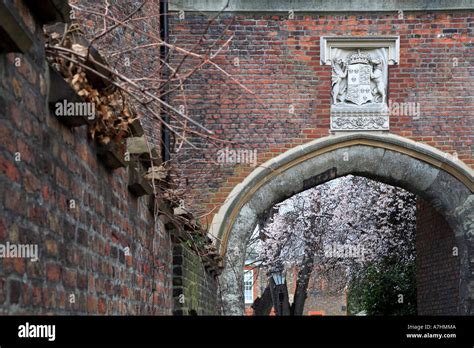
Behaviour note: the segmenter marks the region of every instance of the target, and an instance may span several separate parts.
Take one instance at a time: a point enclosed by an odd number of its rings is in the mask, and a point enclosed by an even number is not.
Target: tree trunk
[[[294,297],[294,301],[291,307],[291,315],[298,316],[303,315],[304,307],[307,296],[307,291],[309,282],[313,268],[313,257],[312,256],[304,258],[303,266],[298,273],[296,288]]]
[[[254,309],[254,316],[267,316],[270,314],[273,304],[271,292],[270,287],[270,285],[267,285],[261,297],[258,297],[254,302],[251,307]]]

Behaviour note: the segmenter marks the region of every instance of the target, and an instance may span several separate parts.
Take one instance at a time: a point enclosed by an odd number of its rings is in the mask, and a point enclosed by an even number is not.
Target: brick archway
[[[260,215],[272,206],[302,191],[339,177],[351,174],[367,177],[389,184],[401,187],[418,195],[438,210],[448,223],[455,235],[456,243],[459,249],[460,267],[458,314],[474,314],[474,295],[472,291],[474,280],[469,270],[474,267],[472,261],[474,253],[474,176],[472,170],[461,162],[432,147],[390,134],[353,133],[322,138],[294,148],[259,166],[241,183],[234,188],[213,220],[210,232],[217,238],[219,250],[225,261],[220,281],[222,288],[225,314],[243,315],[243,297],[241,285],[246,243],[255,226]]]

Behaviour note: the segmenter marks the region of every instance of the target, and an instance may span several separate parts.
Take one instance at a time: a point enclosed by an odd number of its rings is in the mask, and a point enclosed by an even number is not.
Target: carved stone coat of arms
[[[334,59],[332,66],[332,88],[331,92],[332,100],[331,110],[332,122],[332,129],[349,130],[379,130],[388,129],[388,108],[386,102],[386,88],[387,64],[384,57],[373,53],[369,54],[358,49],[357,51],[350,51],[343,55]]]
[[[333,104],[352,103],[358,105],[362,105],[368,103],[385,103],[385,84],[383,80],[383,60],[379,57],[372,57],[363,53],[359,49],[358,52],[351,55],[344,61],[340,58],[335,61],[333,65],[332,86],[332,94]]]
[[[321,65],[331,65],[332,74],[331,87],[331,131],[389,131],[389,109],[387,97],[388,75],[388,65],[399,65],[400,53],[400,37],[394,36],[322,36],[320,42]]]

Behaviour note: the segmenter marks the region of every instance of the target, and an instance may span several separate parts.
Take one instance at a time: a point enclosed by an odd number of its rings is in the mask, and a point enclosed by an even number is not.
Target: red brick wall
[[[419,197],[417,200],[417,214],[416,247],[417,255],[416,259],[418,312],[419,315],[439,315],[456,314],[457,310],[459,287],[459,258],[453,255],[453,249],[456,245],[454,234],[442,216],[433,208]]]
[[[329,135],[331,74],[330,66],[320,66],[320,37],[326,35],[400,35],[400,66],[389,66],[389,87],[388,98],[394,102],[420,102],[421,117],[391,115],[389,132],[431,145],[447,153],[456,153],[462,161],[473,167],[474,112],[472,108],[472,75],[469,70],[474,60],[472,29],[474,25],[472,12],[406,12],[403,20],[395,13],[361,13],[344,15],[318,14],[295,15],[295,19],[288,19],[288,13],[270,14],[251,13],[223,14],[211,25],[208,33],[197,51],[203,53],[224,32],[221,44],[233,34],[231,42],[214,61],[256,94],[250,94],[209,64],[188,80],[186,87],[186,101],[189,115],[202,123],[224,139],[238,142],[230,148],[258,149],[258,162],[261,163],[298,144]],[[188,179],[184,186],[190,191],[190,201],[196,202],[203,211],[214,211],[205,218],[208,222],[234,186],[254,169],[247,165],[216,165],[218,146],[204,145],[205,151],[181,150],[179,167]],[[172,16],[171,35],[180,46],[191,49],[201,37],[209,17],[186,11],[184,20],[179,20],[177,13]],[[189,59],[187,69],[191,68],[197,60]],[[179,61],[180,55],[174,52],[173,61]],[[175,104],[185,103],[177,97]],[[292,105],[295,113],[289,112]]]
[[[0,314],[171,314],[172,304],[171,274],[172,254],[170,237],[164,229],[154,229],[154,222],[145,198],[136,199],[127,189],[128,177],[124,168],[111,172],[97,159],[95,145],[88,138],[84,127],[71,130],[62,125],[47,109],[45,61],[41,29],[21,1],[14,1],[22,7],[23,19],[27,21],[35,39],[33,47],[28,54],[0,54],[0,243],[36,244],[39,249],[39,262],[34,262],[20,258],[0,258]],[[75,199],[76,208],[71,210],[66,202]],[[20,58],[21,67],[14,66],[15,58]],[[124,247],[129,247],[131,256],[125,256]],[[17,152],[21,154],[21,161],[14,160]],[[75,295],[75,303],[70,303],[71,295]]]

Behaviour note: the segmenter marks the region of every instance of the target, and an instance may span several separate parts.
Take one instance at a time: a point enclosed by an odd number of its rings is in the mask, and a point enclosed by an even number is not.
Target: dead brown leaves
[[[92,138],[105,145],[112,141],[119,142],[130,135],[130,124],[136,120],[135,114],[132,110],[130,104],[124,94],[119,90],[115,88],[106,88],[98,89],[89,82],[87,76],[86,72],[90,73],[94,68],[88,69],[72,62],[68,59],[58,55],[53,56],[49,55],[48,59],[50,63],[65,79],[74,90],[87,102],[95,104],[95,118],[93,123],[89,127],[89,133]],[[55,31],[51,33],[46,32],[48,45],[53,46],[60,46],[71,50],[71,53],[63,53],[64,55],[77,60],[79,56],[85,59],[85,66],[89,65],[87,59],[89,53],[88,47],[76,42],[78,33],[78,30],[71,27],[63,33]]]

